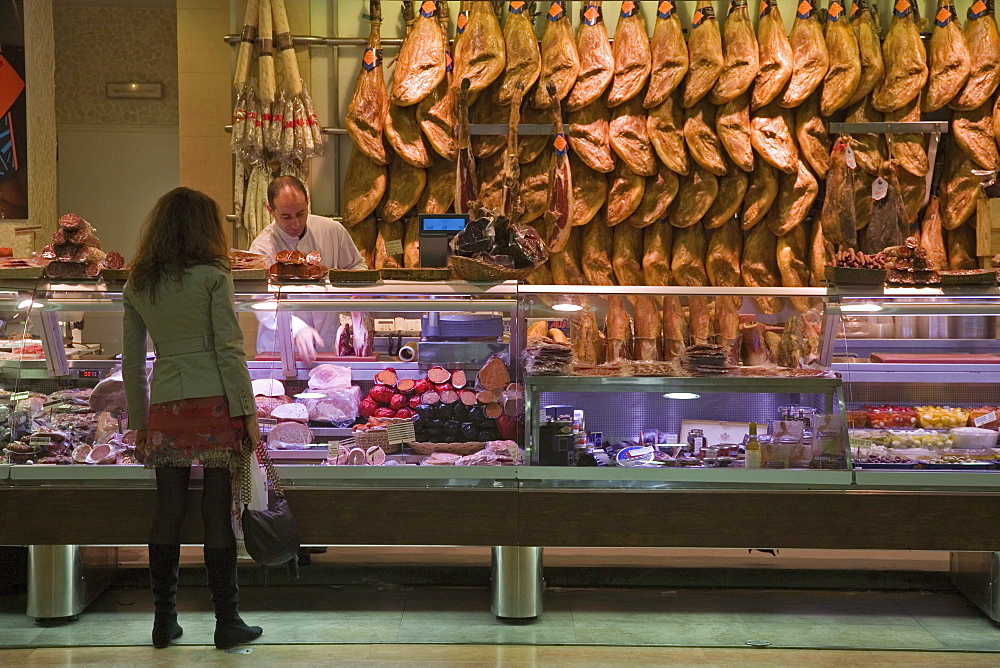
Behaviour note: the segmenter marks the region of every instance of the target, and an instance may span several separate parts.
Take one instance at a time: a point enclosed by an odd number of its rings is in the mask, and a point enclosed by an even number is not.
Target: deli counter
[[[236,279],[236,306],[252,349],[257,312],[275,312],[279,349],[247,357],[255,386],[282,390],[257,407],[287,406],[261,423],[270,438],[286,420],[306,425],[307,440],[281,437],[270,445],[307,545],[493,545],[496,582],[524,572],[525,595],[494,590],[494,612],[503,617],[531,617],[540,612],[541,547],[554,546],[949,550],[956,553],[1000,551],[1000,471],[997,466],[1000,294],[995,287],[855,288],[604,287],[375,280],[364,284],[273,284],[260,278]],[[121,282],[52,283],[30,279],[0,282],[0,309],[6,316],[0,358],[6,462],[0,468],[0,544],[43,546],[144,544],[155,497],[153,474],[128,458],[127,417],[118,412],[84,419],[89,409],[80,398],[114,371],[121,338]],[[372,338],[308,365],[294,359],[289,317],[297,311],[343,314],[340,335]],[[17,463],[39,459],[56,430],[71,440],[103,435],[83,457],[67,444],[59,464]],[[386,441],[380,420],[413,428]],[[184,543],[199,543],[197,521],[185,525]],[[22,442],[35,450],[16,454],[10,444]],[[378,454],[349,459],[353,450]]]

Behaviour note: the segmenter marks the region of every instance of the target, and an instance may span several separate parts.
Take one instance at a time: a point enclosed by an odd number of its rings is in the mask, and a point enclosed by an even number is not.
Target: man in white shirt
[[[322,263],[332,269],[367,269],[366,263],[344,226],[330,218],[310,214],[308,193],[303,183],[294,176],[279,176],[270,183],[267,192],[267,208],[272,217],[272,222],[262,230],[250,246],[250,251],[266,256],[269,264],[274,263],[276,254],[283,250],[307,252],[318,250],[322,256]],[[297,357],[308,363],[315,361],[317,350],[332,351],[339,325],[339,314],[327,311],[307,312],[299,311],[292,315],[292,331]],[[257,311],[258,324],[257,351],[276,351],[276,313]]]

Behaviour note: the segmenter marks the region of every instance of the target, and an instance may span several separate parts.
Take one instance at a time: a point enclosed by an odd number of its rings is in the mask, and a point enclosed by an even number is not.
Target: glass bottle
[[[749,437],[745,447],[745,468],[750,469],[759,469],[761,465],[761,445],[757,435],[757,424],[752,421],[749,425]]]

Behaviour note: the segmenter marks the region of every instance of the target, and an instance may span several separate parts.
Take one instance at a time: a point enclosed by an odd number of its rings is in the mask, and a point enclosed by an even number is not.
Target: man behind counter
[[[283,250],[307,252],[315,250],[320,252],[323,264],[332,269],[367,269],[366,263],[344,226],[330,218],[310,214],[308,193],[303,183],[295,176],[280,176],[270,182],[267,192],[267,208],[273,220],[251,243],[250,251],[266,256],[269,264],[274,263],[276,254]],[[332,351],[339,325],[339,313],[326,311],[300,312],[292,314],[292,332],[297,357],[310,364],[315,360],[317,351]],[[274,312],[256,312],[259,323],[257,346],[258,352],[276,350],[276,317]]]

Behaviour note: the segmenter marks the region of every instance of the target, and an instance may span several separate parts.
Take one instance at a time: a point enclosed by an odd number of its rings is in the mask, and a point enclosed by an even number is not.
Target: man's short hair
[[[305,197],[308,203],[309,197],[305,186],[300,179],[291,175],[284,175],[274,178],[270,183],[267,190],[267,199],[269,206],[273,208],[276,196],[284,189],[288,187],[292,188],[298,191]]]

